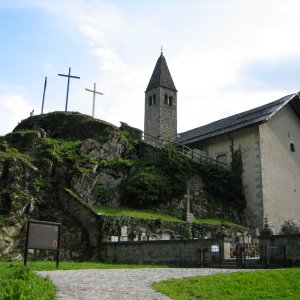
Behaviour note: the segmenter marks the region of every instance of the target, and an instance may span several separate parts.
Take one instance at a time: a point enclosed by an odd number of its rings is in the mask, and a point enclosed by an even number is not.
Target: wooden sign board
[[[28,249],[36,249],[53,250],[57,251],[57,267],[58,265],[60,246],[61,223],[48,222],[35,220],[28,220],[27,227],[27,233],[25,250],[24,261],[24,265],[26,265],[27,259],[27,255]]]

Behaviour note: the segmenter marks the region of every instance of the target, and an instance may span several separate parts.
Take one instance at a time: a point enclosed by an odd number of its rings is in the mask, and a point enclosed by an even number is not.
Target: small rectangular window
[[[156,105],[156,94],[155,94],[151,97],[153,97],[153,105]]]
[[[151,106],[152,106],[152,96],[149,96],[148,101],[148,105]]]
[[[165,94],[164,98],[164,102],[167,106],[168,104],[168,95]]]
[[[295,152],[295,147],[294,143],[290,143],[290,150],[291,152]]]

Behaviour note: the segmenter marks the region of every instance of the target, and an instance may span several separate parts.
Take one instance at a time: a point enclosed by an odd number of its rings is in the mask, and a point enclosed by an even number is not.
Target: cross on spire
[[[68,100],[69,88],[70,78],[80,79],[80,77],[76,76],[72,76],[70,75],[71,71],[71,69],[69,66],[69,71],[68,75],[64,74],[58,74],[58,76],[61,76],[68,77],[67,90],[66,98],[65,111],[65,115],[67,112]]]
[[[85,90],[93,93],[93,103],[92,116],[94,119],[95,109],[95,102],[96,94],[104,95],[103,94],[103,93],[96,91],[96,83],[94,83],[94,88],[93,90],[89,89],[86,88]]]

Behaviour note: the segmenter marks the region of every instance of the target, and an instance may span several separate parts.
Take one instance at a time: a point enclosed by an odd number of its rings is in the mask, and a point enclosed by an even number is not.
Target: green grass
[[[222,225],[222,224],[226,225],[230,227],[233,227],[242,229],[246,229],[247,228],[239,224],[237,224],[229,220],[215,219],[211,219],[207,218],[201,219],[203,218],[199,219],[197,218],[196,220],[195,218],[195,223],[200,224],[205,224],[218,225]]]
[[[166,266],[148,265],[144,265],[114,264],[94,262],[71,262],[63,261],[59,263],[59,270],[70,270],[93,269],[128,269],[151,268],[166,268]],[[27,263],[27,267],[32,271],[57,270],[55,261],[30,261]],[[10,267],[8,266],[23,267],[23,261],[13,262],[8,262],[2,261],[0,263],[0,267],[3,266]]]
[[[28,262],[26,267],[23,266],[23,262],[12,262],[0,261],[0,300],[55,300],[56,288],[48,279],[42,278],[34,274],[33,271],[56,270],[56,263],[53,261],[42,261]],[[142,265],[123,265],[100,263],[90,263],[86,262],[82,263],[74,262],[61,262],[59,265],[59,270],[68,270],[91,269],[121,269],[144,268],[164,268],[164,266]]]
[[[54,300],[56,292],[56,288],[48,279],[41,278],[36,275],[28,268],[17,265],[15,265],[4,263],[0,263],[0,299],[7,300],[37,300],[35,299],[44,300]]]
[[[159,219],[163,221],[178,222],[182,222],[184,221],[180,219],[169,215],[164,213],[163,214],[151,211],[145,210],[139,210],[128,208],[123,207],[115,208],[105,206],[101,206],[97,205],[93,207],[96,211],[105,215],[114,216],[123,216],[137,218],[141,218],[146,219],[155,220]]]
[[[203,300],[207,299],[211,300],[218,299],[216,300],[259,299],[286,299],[295,300],[300,299],[300,268],[294,268],[290,269],[269,270],[250,272],[241,272],[229,274],[219,274],[207,276],[201,276],[189,278],[164,281],[153,284],[154,288],[173,299],[197,300]]]
[[[95,211],[109,216],[124,216],[136,218],[139,218],[155,220],[159,219],[163,221],[178,222],[184,222],[184,220],[171,216],[164,212],[160,213],[149,210],[140,210],[124,207],[114,208],[106,206],[100,205],[96,205],[93,207]],[[245,229],[245,227],[241,225],[235,223],[229,220],[213,219],[207,219],[209,218],[201,219],[195,219],[195,223],[200,224],[222,225],[223,224],[229,227],[233,227],[243,229]]]

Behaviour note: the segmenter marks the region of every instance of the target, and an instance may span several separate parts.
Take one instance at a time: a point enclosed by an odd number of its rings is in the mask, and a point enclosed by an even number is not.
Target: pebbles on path
[[[229,269],[217,269],[201,268],[197,269],[169,268],[148,268],[144,269],[113,269],[99,270],[95,269],[91,270],[68,270],[46,271],[40,271],[36,272],[39,276],[47,277],[54,282],[58,290],[56,299],[61,300],[102,300],[106,299],[115,300],[142,300],[164,300],[169,298],[154,290],[151,285],[155,282],[173,278],[179,278],[203,275],[208,275],[218,273],[228,273],[243,270]]]

